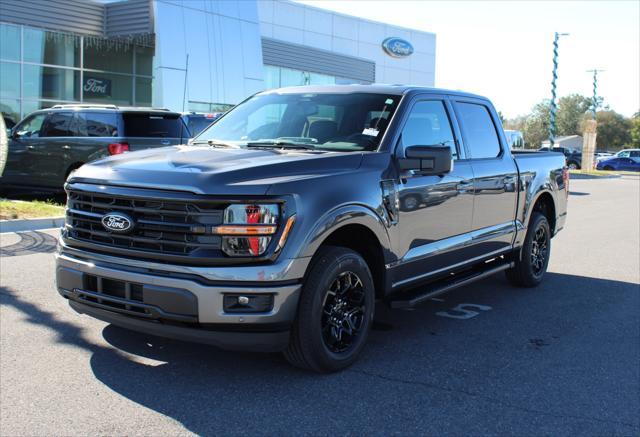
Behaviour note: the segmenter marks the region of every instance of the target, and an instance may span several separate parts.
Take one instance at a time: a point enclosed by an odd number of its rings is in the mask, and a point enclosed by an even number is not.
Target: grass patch
[[[14,200],[0,199],[0,220],[4,220],[28,218],[53,217],[59,217],[64,215],[64,205],[56,203],[52,201],[41,201],[37,200],[31,201],[18,201]]]
[[[612,170],[614,171],[597,170],[569,170],[569,174],[579,174],[595,176],[602,176],[623,175],[640,175],[640,172],[626,171],[622,171]]]

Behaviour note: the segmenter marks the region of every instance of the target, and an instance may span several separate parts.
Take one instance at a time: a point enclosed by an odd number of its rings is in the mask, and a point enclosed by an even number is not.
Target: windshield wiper
[[[205,144],[213,147],[230,148],[237,148],[236,146],[226,143],[225,142],[213,139],[208,139],[210,140],[194,141],[190,144],[195,145],[203,145]]]
[[[313,146],[302,143],[295,142],[282,140],[272,140],[270,141],[260,141],[248,142],[245,147],[264,147],[271,148],[292,149],[313,150],[317,149]]]

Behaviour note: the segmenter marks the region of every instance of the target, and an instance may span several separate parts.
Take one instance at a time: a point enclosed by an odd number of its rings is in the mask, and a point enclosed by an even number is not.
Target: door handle
[[[27,148],[27,149],[32,150],[36,149],[34,148],[36,147],[32,145],[28,145]]]
[[[62,148],[63,149],[67,150],[71,148],[69,145],[63,145]]]

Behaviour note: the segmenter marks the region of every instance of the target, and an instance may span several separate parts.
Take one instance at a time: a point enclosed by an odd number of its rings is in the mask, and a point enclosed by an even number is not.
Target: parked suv
[[[9,149],[5,171],[0,181],[3,188],[38,189],[62,191],[64,182],[70,173],[84,164],[99,158],[143,149],[180,144],[188,140],[189,135],[180,113],[159,109],[94,105],[58,105],[51,108],[34,112],[26,117],[11,130],[9,141]]]
[[[372,325],[376,301],[397,308],[411,308],[454,288],[502,271],[515,286],[534,287],[542,282],[550,256],[551,238],[565,225],[568,176],[562,154],[511,152],[494,106],[485,98],[461,92],[408,86],[348,85],[287,88],[262,92],[238,105],[195,138],[192,145],[147,150],[103,159],[83,166],[67,180],[68,209],[57,256],[57,288],[74,310],[135,331],[216,345],[230,349],[282,351],[293,365],[321,372],[337,371],[353,363],[364,347]]]

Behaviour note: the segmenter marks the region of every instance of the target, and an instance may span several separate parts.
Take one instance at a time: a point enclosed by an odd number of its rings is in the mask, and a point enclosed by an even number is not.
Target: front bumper
[[[66,298],[75,310],[121,327],[164,337],[210,344],[227,349],[265,351],[283,350],[288,342],[290,326],[295,318],[301,286],[300,280],[289,277],[285,280],[237,281],[236,268],[232,267],[209,269],[208,273],[219,279],[225,277],[233,279],[224,281],[208,279],[202,276],[177,272],[167,265],[161,270],[146,263],[146,269],[139,265],[132,266],[128,259],[109,258],[107,263],[103,257],[62,247],[56,257],[56,278],[59,293]],[[268,295],[271,303],[265,311],[257,312],[225,311],[224,298],[239,295],[261,296]],[[270,276],[278,279],[289,276],[292,270],[303,270],[301,263],[306,264],[307,260],[293,260],[293,268],[290,262],[284,262],[287,272]],[[271,266],[255,266],[249,277],[264,278],[264,269]],[[114,293],[102,294],[106,283],[115,291],[122,290],[122,294]],[[100,284],[97,291],[94,284]]]

